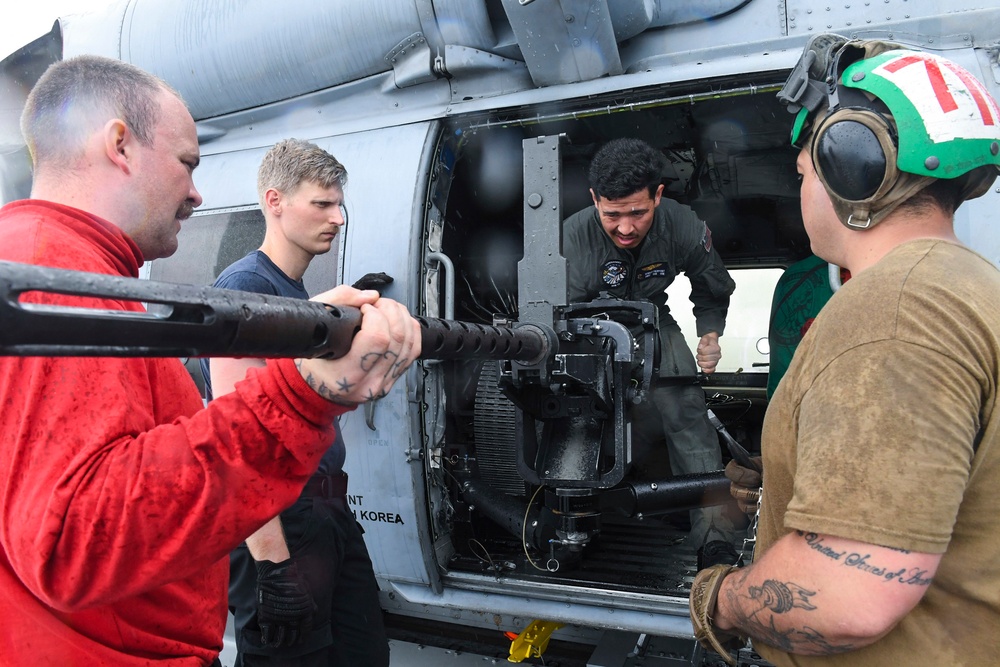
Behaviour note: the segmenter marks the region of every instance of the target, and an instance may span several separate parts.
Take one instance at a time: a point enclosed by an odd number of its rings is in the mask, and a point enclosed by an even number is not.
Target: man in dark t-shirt
[[[297,502],[251,536],[231,554],[230,609],[234,613],[239,667],[294,664],[299,667],[387,667],[388,647],[372,565],[358,525],[346,501],[345,447],[338,427],[335,438]],[[258,192],[267,227],[262,247],[228,266],[215,281],[216,287],[296,298],[309,298],[301,279],[312,258],[330,251],[346,221],[343,200],[346,170],[336,158],[313,144],[291,138],[277,144],[265,155],[258,173]],[[207,399],[230,392],[251,366],[260,365],[261,359],[202,359]]]

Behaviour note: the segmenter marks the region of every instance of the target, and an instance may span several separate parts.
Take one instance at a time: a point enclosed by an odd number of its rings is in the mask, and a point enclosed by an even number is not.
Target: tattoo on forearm
[[[756,640],[788,652],[826,655],[855,650],[855,644],[832,641],[814,627],[802,621],[802,613],[809,614],[819,609],[821,601],[816,599],[817,593],[791,581],[766,580],[758,585],[748,585],[747,580],[752,568],[733,573],[733,586],[725,591],[734,622],[744,632]],[[927,570],[919,568],[895,568],[873,561],[873,554],[833,548],[820,534],[797,531],[799,535],[814,552],[847,568],[864,572],[885,582],[907,585],[928,586],[933,580]],[[798,610],[795,615],[788,616],[794,610]],[[905,550],[895,550],[904,553],[911,553]]]
[[[846,551],[838,551],[827,546],[822,537],[814,533],[805,533],[801,531],[797,531],[811,549],[824,556],[840,563],[845,567],[862,571],[879,578],[886,582],[895,582],[908,585],[929,586],[934,578],[928,574],[927,570],[919,568],[901,568],[895,569],[870,562],[873,555]],[[911,553],[905,550],[895,550],[904,553]]]
[[[809,611],[817,608],[808,601],[815,593],[793,583],[774,580],[767,580],[760,586],[749,586],[749,598],[758,602],[765,608],[777,614],[784,613],[794,608],[800,608]]]
[[[788,652],[806,653],[816,655],[828,655],[854,650],[854,644],[831,642],[819,631],[808,625],[782,628],[778,626],[789,626],[790,620],[777,618],[796,609],[808,612],[818,609],[812,599],[817,593],[793,582],[768,579],[758,586],[748,586],[746,580],[751,570],[747,569],[732,575],[738,578],[732,587],[726,592],[736,625],[753,639]]]

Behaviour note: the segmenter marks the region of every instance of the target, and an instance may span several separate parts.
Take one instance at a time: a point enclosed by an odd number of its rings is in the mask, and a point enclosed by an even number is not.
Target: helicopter
[[[801,220],[790,116],[775,97],[810,36],[823,32],[898,42],[955,60],[1000,98],[1000,8],[984,0],[877,0],[834,4],[797,0],[354,0],[335,3],[249,3],[238,12],[193,0],[119,0],[100,10],[57,18],[51,31],[0,61],[0,87],[13,112],[0,116],[0,200],[28,197],[31,163],[16,123],[25,95],[50,62],[88,52],[127,60],[164,79],[182,95],[196,121],[202,158],[194,180],[205,201],[180,233],[178,253],[143,265],[143,278],[168,283],[209,285],[223,268],[260,245],[265,227],[255,188],[257,167],[268,148],[288,136],[308,140],[335,154],[351,173],[345,204],[350,218],[336,252],[313,261],[303,280],[311,294],[376,271],[395,278],[384,294],[408,305],[415,315],[504,327],[531,324],[553,330],[565,358],[534,364],[488,359],[425,359],[381,401],[341,418],[351,485],[348,500],[365,533],[392,639],[476,656],[505,654],[512,633],[524,660],[549,655],[549,664],[625,665],[644,657],[668,664],[714,664],[694,640],[686,602],[695,570],[695,552],[684,540],[687,509],[707,503],[726,504],[719,479],[674,480],[656,451],[632,448],[626,407],[650,381],[652,335],[639,305],[567,303],[559,233],[560,220],[590,204],[585,168],[601,144],[619,137],[641,137],[662,151],[664,194],[693,208],[708,225],[716,248],[736,282],[719,370],[698,380],[718,421],[724,458],[735,456],[726,438],[756,453],[767,403],[768,333],[773,288],[785,268],[811,253]],[[967,245],[1000,264],[999,190],[960,207],[955,230]],[[582,471],[568,464],[576,449],[560,444],[561,425],[580,404],[602,416],[594,438],[600,459]],[[694,348],[694,329],[681,280],[670,291],[671,310]],[[735,548],[750,558],[752,530]],[[196,358],[185,360],[196,382],[201,382]],[[592,360],[572,368],[569,353]],[[764,664],[747,649],[744,664]]]

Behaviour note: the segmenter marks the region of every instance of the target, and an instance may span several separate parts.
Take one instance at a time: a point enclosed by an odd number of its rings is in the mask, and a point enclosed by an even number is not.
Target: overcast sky
[[[94,8],[112,4],[115,0],[5,0],[5,6],[0,12],[0,61],[18,48],[48,32],[56,19],[62,15],[81,13]]]

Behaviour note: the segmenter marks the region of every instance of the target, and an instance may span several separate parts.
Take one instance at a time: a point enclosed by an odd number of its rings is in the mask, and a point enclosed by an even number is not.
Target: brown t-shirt
[[[996,405],[1000,346],[1000,273],[990,262],[958,244],[923,239],[904,244],[844,285],[830,300],[804,338],[768,409],[763,429],[764,495],[760,517],[758,555],[791,530],[827,534],[898,549],[945,554],[923,600],[885,637],[860,651],[829,657],[792,656],[759,644],[758,651],[777,665],[945,665],[952,666],[997,664],[1000,649],[1000,418]]]

